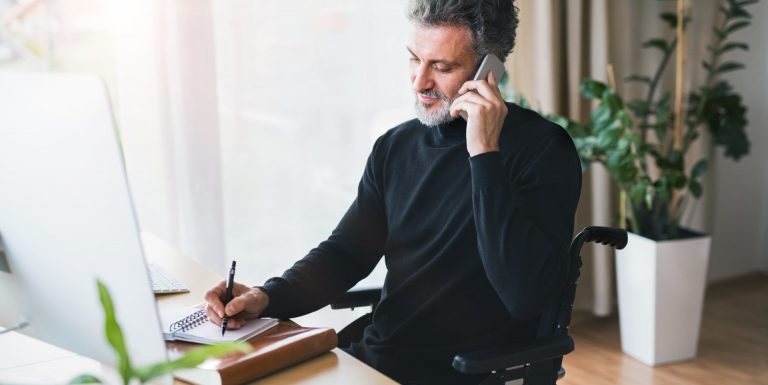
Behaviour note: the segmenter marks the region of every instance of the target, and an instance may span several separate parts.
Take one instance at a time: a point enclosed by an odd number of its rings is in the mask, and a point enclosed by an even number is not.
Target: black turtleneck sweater
[[[380,302],[362,341],[351,346],[352,354],[400,382],[448,383],[475,382],[454,372],[451,365],[454,354],[535,337],[539,315],[564,284],[567,271],[567,255],[581,183],[580,163],[572,141],[562,128],[527,109],[508,103],[508,113],[500,136],[499,151],[469,157],[466,146],[466,124],[462,118],[438,127],[428,127],[413,119],[388,131],[376,141],[359,184],[358,195],[330,237],[279,277],[268,280],[264,286],[271,300],[264,316],[289,317],[301,316],[327,305],[370,273],[383,255],[388,270]]]

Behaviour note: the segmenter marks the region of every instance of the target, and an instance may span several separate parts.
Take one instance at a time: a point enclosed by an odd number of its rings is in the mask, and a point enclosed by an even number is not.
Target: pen
[[[231,301],[233,293],[232,294],[234,283],[234,277],[235,273],[236,261],[233,260],[229,273],[226,289],[225,298],[224,296],[223,303],[224,307]],[[222,317],[221,329],[222,337],[226,330],[228,321],[228,317],[225,312],[223,319]]]

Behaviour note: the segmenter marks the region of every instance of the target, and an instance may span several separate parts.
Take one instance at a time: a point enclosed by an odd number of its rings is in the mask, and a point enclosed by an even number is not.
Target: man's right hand
[[[233,298],[225,307],[221,299],[225,296],[226,290],[226,281],[223,280],[207,292],[205,296],[206,305],[205,310],[210,320],[217,325],[221,325],[222,317],[226,314],[229,318],[227,325],[227,329],[240,329],[248,319],[258,318],[269,303],[269,297],[266,292],[260,289],[251,287],[235,282],[233,288]]]

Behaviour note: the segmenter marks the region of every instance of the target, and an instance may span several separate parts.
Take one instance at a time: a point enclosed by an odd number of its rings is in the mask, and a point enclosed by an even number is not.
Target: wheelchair
[[[509,381],[522,379],[524,385],[553,385],[566,374],[562,364],[563,356],[574,350],[574,343],[568,332],[576,289],[582,263],[580,252],[584,243],[593,242],[621,249],[627,245],[627,232],[623,229],[607,227],[591,226],[583,229],[572,241],[569,248],[569,258],[570,266],[568,278],[555,305],[543,313],[540,319],[536,340],[523,344],[506,344],[485,350],[459,353],[453,357],[452,367],[460,373],[476,375],[487,374],[481,385],[501,385]],[[353,309],[357,307],[371,306],[372,311],[349,324],[338,333],[339,347],[346,347],[362,338],[363,330],[372,320],[372,315],[380,298],[381,289],[349,290],[330,305],[334,309]]]

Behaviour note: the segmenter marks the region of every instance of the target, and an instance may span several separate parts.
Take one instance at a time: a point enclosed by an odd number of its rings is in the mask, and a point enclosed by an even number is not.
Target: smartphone
[[[488,74],[492,72],[497,83],[501,81],[505,71],[504,63],[494,54],[485,55],[478,68],[472,80],[487,80]],[[462,111],[460,114],[466,121],[467,118],[466,113]]]

